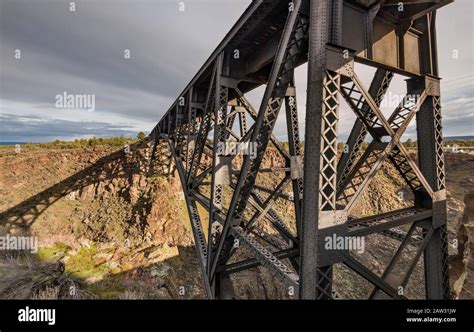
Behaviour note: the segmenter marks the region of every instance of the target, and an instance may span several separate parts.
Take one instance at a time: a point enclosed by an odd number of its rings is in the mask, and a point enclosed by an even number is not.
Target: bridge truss
[[[332,0],[254,0],[150,134],[151,165],[162,157],[162,146],[167,145],[182,185],[206,293],[209,298],[234,298],[230,275],[259,266],[267,268],[291,297],[303,299],[336,299],[334,265],[341,264],[371,284],[372,290],[368,298],[407,298],[403,291],[418,264],[424,267],[424,297],[431,299],[447,299],[449,295],[445,181],[442,145],[440,92],[436,46],[436,10],[451,1],[398,1],[364,0],[354,1]],[[395,168],[413,195],[412,204],[406,208],[366,217],[355,217],[352,212],[364,191],[386,162]],[[375,234],[398,243],[398,248],[379,274],[348,249],[328,250],[324,245],[326,237],[366,237]],[[296,68],[305,63],[308,68],[304,145],[300,137],[294,74]],[[389,117],[385,117],[380,106],[394,75],[406,76],[406,95]],[[338,150],[338,126],[340,101],[344,99],[357,117],[343,151]],[[399,141],[410,123],[416,123],[418,154],[415,159]],[[376,68],[370,87],[366,87],[356,73],[355,62]],[[287,127],[287,143],[280,142],[273,133],[279,112],[285,112]],[[261,104],[255,109],[245,94],[261,86],[265,86]],[[265,158],[270,149],[282,160],[281,165],[268,165]],[[247,153],[237,156],[230,147],[247,147]],[[404,254],[408,247],[412,255]]]

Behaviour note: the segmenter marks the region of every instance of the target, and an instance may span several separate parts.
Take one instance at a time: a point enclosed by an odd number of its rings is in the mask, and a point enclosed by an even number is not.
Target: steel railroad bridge
[[[437,10],[452,0],[411,0],[407,1],[379,0],[254,0],[149,135],[151,166],[166,157],[163,147],[167,148],[182,185],[207,297],[217,299],[234,298],[231,275],[258,266],[266,267],[294,299],[331,299],[340,297],[333,284],[338,284],[333,268],[340,263],[373,287],[368,299],[390,298],[401,299],[408,298],[403,291],[418,265],[424,276],[424,284],[416,284],[429,300],[450,298],[448,268],[445,176],[442,143],[441,112],[435,24]],[[352,212],[361,195],[385,162],[395,168],[414,196],[409,207],[363,218],[355,217]],[[348,249],[329,250],[323,245],[328,236],[350,237],[375,235],[387,241],[397,241],[397,249],[382,272],[373,271]],[[299,136],[294,69],[307,62],[307,100],[305,116],[304,142]],[[380,105],[395,75],[406,77],[406,95],[389,117],[384,117]],[[357,117],[344,149],[338,153],[339,104],[344,99]],[[416,123],[418,155],[414,158],[399,141],[411,122]],[[281,143],[272,132],[280,111],[286,114],[288,143]],[[354,63],[359,63],[376,69],[370,86],[364,86],[356,73]],[[277,167],[264,167],[264,159],[269,148],[277,152],[285,163]],[[265,86],[261,104],[254,108],[245,94],[261,86]],[[254,148],[254,152],[237,156],[229,146]]]

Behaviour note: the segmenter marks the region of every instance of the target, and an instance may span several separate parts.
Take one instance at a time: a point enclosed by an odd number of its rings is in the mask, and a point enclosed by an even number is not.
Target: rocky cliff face
[[[179,195],[180,185],[175,177],[151,176],[145,175],[146,151],[144,144],[136,144],[128,154],[123,149],[116,151],[107,148],[59,150],[45,149],[24,150],[19,156],[7,150],[0,151],[0,191],[0,233],[37,236],[41,247],[37,255],[40,260],[51,261],[60,260],[64,262],[66,272],[83,281],[88,288],[99,297],[112,298],[122,297],[131,298],[189,298],[202,297],[199,270],[195,260],[185,207]]]
[[[453,283],[453,288],[456,298],[463,299],[474,299],[474,191],[472,191],[465,196],[464,201],[465,208],[460,220],[460,224],[457,237],[457,248],[458,250],[457,255],[453,255],[451,265],[451,275]]]
[[[54,262],[63,261],[66,272],[81,282],[89,293],[101,298],[203,298],[202,283],[195,255],[189,221],[176,171],[168,175],[169,166],[166,162],[150,171],[147,166],[146,145],[137,143],[128,154],[123,149],[115,151],[105,147],[63,150],[37,149],[25,150],[19,156],[8,150],[0,150],[0,231],[38,236],[41,249],[35,257],[42,261]],[[466,183],[464,168],[474,166],[474,160],[461,156],[447,157],[449,199],[448,203],[450,243],[458,237],[459,248],[451,246],[453,286],[458,298],[473,298],[473,216],[472,194],[462,202],[466,189],[473,183]],[[355,210],[356,214],[361,216],[401,208],[410,204],[412,197],[399,200],[399,191],[405,189],[395,170],[385,164],[384,171],[377,175]],[[264,268],[260,267],[232,276],[234,288],[240,298],[288,298],[278,281]],[[398,244],[376,235],[367,239],[368,253],[360,258],[375,271],[382,273],[385,263],[381,257],[392,255]],[[340,281],[337,286],[343,296],[362,298],[372,289],[347,269],[339,268],[334,272]],[[263,167],[280,166],[283,161],[277,151],[271,151],[265,156]],[[291,204],[282,200],[274,207],[285,218],[291,219],[294,212]],[[274,177],[259,178],[259,183],[268,187],[274,186],[278,179]],[[414,280],[422,280],[422,267],[415,269]],[[420,297],[415,288],[409,285],[408,290],[413,297]],[[263,223],[262,230],[271,231]],[[237,259],[246,258],[244,252]]]

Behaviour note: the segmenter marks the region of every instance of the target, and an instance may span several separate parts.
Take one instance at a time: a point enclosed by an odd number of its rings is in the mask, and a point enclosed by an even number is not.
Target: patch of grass
[[[78,252],[78,253],[70,257],[66,264],[66,270],[71,273],[78,277],[83,278],[87,278],[92,277],[101,276],[108,273],[108,268],[104,265],[97,265],[95,262],[94,257],[98,252],[95,246],[91,244],[90,248],[82,247]]]
[[[71,247],[66,244],[60,242],[58,243],[57,243],[51,247],[47,247],[39,248],[39,249],[36,255],[41,261],[46,261],[51,262],[55,261],[60,257],[64,256],[70,249],[71,251]]]

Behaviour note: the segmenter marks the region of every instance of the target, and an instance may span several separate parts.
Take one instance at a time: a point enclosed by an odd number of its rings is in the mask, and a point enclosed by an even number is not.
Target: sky
[[[149,132],[185,87],[249,4],[250,0],[184,0],[184,11],[177,0],[76,0],[74,9],[68,0],[0,0],[0,142],[43,142],[57,139],[70,140],[78,138],[124,136],[135,137],[139,131]],[[474,135],[474,69],[473,2],[469,0],[458,0],[438,12],[438,42],[445,136]],[[299,112],[300,130],[304,136],[304,114],[306,98],[306,65],[296,68],[296,82]],[[94,96],[93,110],[76,105],[68,108],[58,107],[58,99],[65,94],[70,97],[77,95]],[[355,116],[342,101],[340,119],[340,140],[346,139]],[[364,82],[368,87],[373,69],[359,65],[356,69]],[[284,139],[286,125],[282,111],[275,128],[275,134]],[[258,108],[264,86],[248,94],[249,100]],[[404,80],[398,76],[392,83],[393,93],[404,93]],[[407,130],[406,138],[415,135],[413,126]],[[387,114],[391,112],[388,108],[382,110]]]

